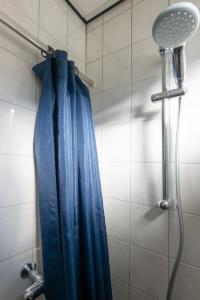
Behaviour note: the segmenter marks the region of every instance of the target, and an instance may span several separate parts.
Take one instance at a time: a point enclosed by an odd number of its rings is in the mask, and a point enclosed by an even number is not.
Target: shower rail
[[[51,54],[55,51],[54,50],[51,46],[45,45],[45,44],[30,33],[27,31],[16,22],[2,12],[0,12],[0,23],[1,23],[11,30],[16,33],[28,42],[40,50],[41,50],[42,53],[47,54]],[[92,80],[83,73],[76,68],[76,74],[87,84],[91,87],[95,86],[94,85],[94,81]]]

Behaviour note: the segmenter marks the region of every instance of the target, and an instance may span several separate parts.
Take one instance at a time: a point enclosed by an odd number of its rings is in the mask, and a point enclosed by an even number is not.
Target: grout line
[[[30,60],[23,55],[21,56],[19,53],[19,51],[12,50],[11,47],[9,47],[5,45],[1,44],[0,46],[0,50],[1,49],[11,54],[17,58],[21,60],[29,65],[31,65],[31,68],[36,61],[33,62],[33,60]],[[37,60],[37,54],[36,51],[34,55],[36,60]]]
[[[184,262],[186,261],[181,260],[181,265],[186,265],[184,266],[190,267],[194,269],[195,269],[200,272],[200,266],[196,266],[190,263]],[[171,261],[175,262],[175,258],[169,257],[169,263]]]
[[[34,19],[34,18],[29,15],[24,11],[26,10],[23,10],[20,6],[16,5],[16,1],[10,1],[11,5],[12,5],[20,11],[23,15],[27,17],[27,19],[31,20],[34,24],[38,25],[38,24]],[[39,4],[38,2],[38,7],[39,5]],[[37,20],[38,22],[38,17]],[[37,1],[40,2],[39,1],[41,0]]]
[[[123,281],[118,277],[115,275],[111,274],[111,284],[113,279],[114,280],[118,281],[123,284],[129,287],[129,284],[127,282]]]
[[[162,163],[160,162],[155,161],[157,162],[144,162],[132,161],[133,164],[145,164],[143,165],[147,164],[145,165],[152,164],[157,164],[157,165]]]
[[[126,282],[120,279],[114,275],[111,275],[112,279],[118,281],[123,284],[127,286],[128,286],[130,285]]]
[[[32,109],[25,106],[21,105],[17,103],[15,103],[9,100],[7,100],[0,98],[0,102],[2,102],[6,103],[10,105],[13,105],[19,107],[19,108],[24,110],[27,111],[35,113],[37,113],[37,110]]]
[[[133,8],[141,4],[141,2],[145,1],[143,0],[139,0],[139,2],[135,4],[133,4]]]
[[[143,247],[133,243],[133,242],[122,241],[122,240],[113,236],[109,234],[109,235],[107,234],[108,237],[112,239],[121,243],[125,244],[131,248],[134,247],[145,250],[145,251],[150,253],[150,254],[158,256],[164,259],[169,259],[168,255],[161,254],[161,253],[154,250],[149,249],[145,247]],[[200,269],[200,267],[195,266],[191,264],[183,262],[187,265],[197,268],[199,271]],[[175,259],[173,258],[169,258],[173,260]],[[134,283],[134,280],[133,281]]]
[[[128,161],[104,161],[103,163],[107,164],[111,163],[109,164],[116,163],[125,163],[140,164],[159,164],[162,162],[160,161],[147,161],[149,162],[145,161],[137,161],[132,160]]]
[[[10,260],[17,257],[29,252],[33,253],[32,252],[32,248],[28,249],[14,255],[2,260],[0,260],[0,264]]]
[[[127,125],[131,126],[130,121],[131,120],[126,120],[128,121],[123,121],[119,123],[105,123],[101,126],[104,127],[109,127],[118,126]]]
[[[105,201],[111,201],[111,200],[120,202],[128,204],[132,204],[131,203],[130,201],[121,200],[113,198],[103,197]]]
[[[133,31],[133,25],[132,27],[133,21],[133,17],[132,0],[131,1],[131,44],[131,87],[131,96],[130,115],[130,166],[129,170],[130,174],[130,187],[129,194],[130,192],[129,207],[129,300],[131,300],[131,242],[131,229],[132,211],[131,207],[132,195],[132,166],[131,162],[132,158],[132,136],[133,128],[132,124],[133,106],[133,49],[132,45]],[[133,280],[134,282],[134,277]]]
[[[169,175],[170,167],[170,162],[169,164],[170,157],[171,148],[170,150],[171,139],[170,128],[171,128],[170,121],[170,103],[172,102],[169,102],[168,105],[168,121],[167,125],[168,129],[167,128],[168,134],[168,149],[167,147],[168,157],[167,173],[168,179],[168,188],[167,186],[168,192],[168,197],[170,194],[170,178],[169,180],[170,174]],[[170,271],[170,263],[169,259],[170,253],[170,210],[168,210],[168,222],[167,227],[168,233],[167,231],[168,244],[167,242],[168,248],[168,275],[167,273],[168,279],[168,284],[166,292],[167,293],[169,288],[170,276],[171,278]],[[167,73],[169,89],[171,84],[170,79],[171,79],[170,74],[170,63],[168,59],[168,75]],[[169,3],[170,0],[168,0]]]
[[[26,201],[28,202],[17,203],[8,205],[0,206],[0,210],[3,209],[7,208],[11,208],[21,206],[26,206],[32,204],[34,205],[35,201]]]
[[[125,286],[129,289],[130,287],[130,285],[126,282],[120,279],[115,275],[111,274],[111,283],[114,279],[114,281],[117,281]]]
[[[120,199],[107,197],[103,195],[103,197],[105,201],[110,200],[119,201],[123,203],[129,203],[130,205],[131,201],[124,200]]]
[[[129,48],[131,48],[131,44],[130,44],[126,45],[126,46],[116,50],[108,54],[104,55],[103,54],[102,52],[102,57],[89,61],[88,60],[88,64],[91,63],[92,63],[102,58],[104,59],[108,57],[116,54],[125,50]]]
[[[144,42],[145,41],[151,39],[149,38],[153,39],[152,35],[148,35],[150,36],[147,36],[141,39],[134,42],[132,42],[132,46],[134,47],[136,45]]]
[[[185,215],[189,215],[197,217],[200,217],[200,214],[197,214],[189,212],[183,210],[183,214]],[[177,214],[177,209],[173,208],[175,209],[171,208],[170,207],[169,212],[176,212]]]
[[[130,200],[130,201],[114,198],[110,198],[110,197],[103,196],[103,197],[105,201],[109,200],[108,201],[112,200],[115,201],[119,201],[123,203],[134,205],[138,205],[147,207],[156,209],[159,208],[155,205],[157,204],[151,205],[146,203],[142,203]],[[184,211],[182,212],[186,215],[192,215],[190,216],[200,217],[200,214],[197,214],[182,210]],[[177,210],[172,208],[171,209],[170,207],[169,212],[176,212],[177,214]]]
[[[30,158],[34,158],[34,155],[26,155],[22,154],[8,153],[0,153],[0,157],[3,156],[10,156],[17,157]]]
[[[160,300],[154,296],[153,296],[150,294],[149,294],[145,291],[135,286],[132,286],[132,287],[140,292],[141,292],[147,296],[151,297],[153,300]]]
[[[168,260],[168,256],[160,253],[156,251],[143,247],[135,244],[134,243],[130,243],[131,245],[131,246],[141,249],[145,250],[145,251],[150,253],[154,255],[160,256],[161,258],[166,259]]]
[[[123,11],[121,12],[120,12],[114,16],[110,18],[108,20],[104,20],[103,18],[103,24],[105,24],[118,17],[126,13],[128,13],[126,12],[132,9],[131,5],[130,7],[129,7]],[[132,15],[132,12],[131,13]]]

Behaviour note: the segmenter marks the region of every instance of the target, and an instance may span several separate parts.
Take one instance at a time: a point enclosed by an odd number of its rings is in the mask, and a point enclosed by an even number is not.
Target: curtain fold
[[[54,57],[48,55],[45,61],[35,66],[33,70],[42,82],[42,91],[36,125],[35,142],[36,169],[39,199],[42,245],[45,288],[45,295],[47,300],[112,300],[108,250],[106,232],[96,146],[89,92],[87,88],[75,74],[75,68],[74,63],[68,60],[66,52],[57,50]]]

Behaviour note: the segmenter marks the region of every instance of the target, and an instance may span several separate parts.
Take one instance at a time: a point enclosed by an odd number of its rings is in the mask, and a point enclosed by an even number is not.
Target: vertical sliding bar
[[[159,206],[164,209],[167,209],[169,205],[169,198],[168,179],[168,169],[169,141],[168,131],[169,125],[169,106],[168,99],[163,99],[162,102],[162,199],[159,203]],[[160,48],[161,61],[162,71],[162,92],[163,92],[167,91],[168,79],[168,53],[166,49]]]

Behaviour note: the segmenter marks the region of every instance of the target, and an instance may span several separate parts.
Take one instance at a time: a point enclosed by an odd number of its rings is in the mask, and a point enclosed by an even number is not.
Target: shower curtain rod
[[[40,50],[41,50],[41,52],[46,54],[50,54],[54,52],[54,49],[50,46],[46,45],[34,36],[31,34],[5,14],[1,12],[0,13],[0,22],[23,38],[30,43]],[[89,78],[83,73],[79,71],[77,67],[76,68],[76,73],[80,78],[82,80],[91,87],[95,86],[94,85],[94,81]]]

